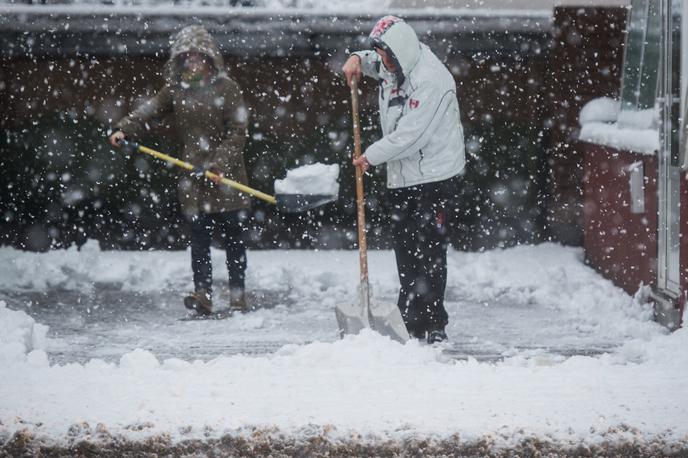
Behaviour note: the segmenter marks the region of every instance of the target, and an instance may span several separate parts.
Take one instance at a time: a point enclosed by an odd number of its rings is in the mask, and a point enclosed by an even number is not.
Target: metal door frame
[[[679,162],[679,148],[678,133],[680,129],[679,118],[681,103],[681,91],[685,78],[682,70],[685,64],[682,62],[681,53],[672,52],[676,46],[680,49],[685,36],[686,20],[681,21],[681,40],[675,40],[672,34],[674,18],[672,12],[672,7],[680,3],[679,20],[685,11],[685,3],[680,0],[661,0],[662,25],[661,50],[658,87],[658,103],[660,115],[660,149],[658,153],[658,247],[657,270],[657,293],[671,299],[679,299],[681,292],[680,269],[680,184],[681,170]],[[677,66],[681,74],[678,80],[674,79],[673,71]]]

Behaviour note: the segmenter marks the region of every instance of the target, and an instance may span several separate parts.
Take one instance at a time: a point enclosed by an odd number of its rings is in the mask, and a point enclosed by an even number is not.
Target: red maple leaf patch
[[[419,100],[411,98],[409,101],[409,105],[411,109],[414,109],[418,107],[420,103]]]

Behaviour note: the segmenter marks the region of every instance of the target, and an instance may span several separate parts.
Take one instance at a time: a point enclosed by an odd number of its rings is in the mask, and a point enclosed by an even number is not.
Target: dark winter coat
[[[181,159],[196,165],[207,167],[216,166],[230,179],[247,185],[247,177],[243,155],[248,123],[248,109],[244,102],[241,90],[237,83],[225,73],[223,60],[214,40],[204,28],[199,26],[189,26],[178,33],[171,48],[171,56],[164,68],[165,85],[155,96],[116,124],[116,128],[133,138],[140,137],[149,127],[149,122],[170,115],[182,145]],[[179,196],[184,214],[188,217],[201,213],[214,213],[250,207],[247,196],[224,185],[216,185],[204,178],[199,178],[183,174],[178,183]],[[214,71],[209,83],[199,88],[184,88],[180,82],[178,59],[180,55],[189,52],[197,52],[208,56],[213,63]]]

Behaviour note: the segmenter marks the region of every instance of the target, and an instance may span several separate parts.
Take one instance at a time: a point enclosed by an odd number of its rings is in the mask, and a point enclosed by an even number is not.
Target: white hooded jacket
[[[450,72],[426,45],[420,43],[413,29],[402,20],[394,23],[377,38],[391,51],[402,73],[396,75],[386,70],[376,51],[361,51],[353,54],[360,56],[363,74],[380,81],[379,101],[380,119],[383,137],[368,147],[364,154],[371,165],[387,164],[387,188],[400,188],[448,179],[460,173],[465,165],[465,148],[455,82]]]

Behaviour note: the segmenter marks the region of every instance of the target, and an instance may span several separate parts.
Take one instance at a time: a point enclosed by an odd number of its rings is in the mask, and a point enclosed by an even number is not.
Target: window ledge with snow
[[[655,109],[635,111],[622,111],[620,102],[606,97],[593,100],[586,104],[581,111],[579,121],[581,128],[579,136],[580,141],[611,147],[616,149],[654,156],[659,149],[660,143],[659,138],[658,117]]]

